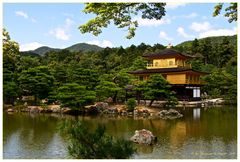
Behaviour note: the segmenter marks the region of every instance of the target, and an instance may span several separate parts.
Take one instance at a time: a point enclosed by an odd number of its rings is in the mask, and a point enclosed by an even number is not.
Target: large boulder
[[[60,113],[61,112],[61,108],[60,105],[48,105],[48,110],[49,110],[54,113]]]
[[[36,106],[28,106],[27,108],[30,113],[39,113],[42,109],[40,107]]]
[[[167,110],[163,110],[158,113],[158,115],[161,117],[159,118],[166,119],[174,119],[183,117],[183,115],[176,110],[174,109],[171,109]]]
[[[6,112],[14,112],[14,109],[10,108],[6,110],[8,111]]]
[[[72,111],[73,110],[67,107],[63,107],[65,108],[62,108],[62,113],[65,114],[70,114]]]
[[[97,103],[93,105],[89,105],[85,106],[85,112],[91,114],[96,114],[104,112],[103,111],[108,109],[109,107],[108,103],[104,102],[97,102]]]
[[[132,141],[139,144],[144,144],[151,145],[155,143],[157,139],[157,137],[153,135],[151,131],[144,129],[140,130],[136,130],[135,133],[130,139]]]
[[[108,108],[109,108],[109,107],[108,103],[104,102],[97,102],[95,105],[98,110],[102,111]]]
[[[118,112],[117,108],[113,107],[109,108],[108,108],[107,112],[109,113],[107,114],[118,114]]]

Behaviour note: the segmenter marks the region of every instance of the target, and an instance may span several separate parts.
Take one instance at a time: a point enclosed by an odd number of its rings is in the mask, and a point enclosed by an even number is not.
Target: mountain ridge
[[[96,45],[89,44],[85,43],[77,43],[75,44],[70,46],[62,49],[58,48],[54,48],[46,46],[43,46],[38,48],[34,50],[24,51],[21,52],[26,53],[32,53],[40,55],[43,55],[47,53],[48,52],[52,51],[69,50],[71,52],[80,52],[78,51],[87,52],[92,51],[96,52],[94,51],[99,51],[103,49],[103,48]]]
[[[47,46],[43,46],[38,48],[34,50],[27,51],[23,51],[22,53],[29,54],[36,54],[41,56],[47,53],[48,52],[53,51],[68,50],[71,52],[80,52],[78,51],[87,52],[91,52],[89,51],[97,52],[102,50],[105,49],[99,46],[85,43],[77,43],[63,49],[57,48],[52,48]],[[231,43],[235,44],[237,40],[237,35],[232,35],[234,36],[219,36],[209,37],[198,39],[200,43],[206,39],[210,39],[211,42],[216,44],[220,42],[225,38],[228,38]],[[187,48],[191,46],[191,43],[195,40],[190,40],[179,43],[173,47],[185,47]],[[116,48],[115,46],[114,48]]]

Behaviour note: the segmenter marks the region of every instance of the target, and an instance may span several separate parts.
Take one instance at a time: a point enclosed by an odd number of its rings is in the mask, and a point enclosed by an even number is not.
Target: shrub
[[[129,98],[126,104],[128,111],[133,111],[137,104],[134,98],[130,98],[130,100]]]
[[[91,132],[90,133],[89,128],[84,125],[79,121],[75,122],[64,122],[62,126],[61,127],[62,133],[66,133],[68,136],[70,140],[70,144],[68,147],[68,151],[71,156],[77,159],[124,159],[128,158],[136,151],[133,147],[132,141],[128,141],[122,138],[123,139],[114,139],[112,136],[106,135],[105,131],[105,127],[102,125],[98,125],[97,129],[95,131]]]

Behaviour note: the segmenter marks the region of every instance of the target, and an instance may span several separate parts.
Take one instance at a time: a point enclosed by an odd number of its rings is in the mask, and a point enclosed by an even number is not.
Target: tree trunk
[[[117,96],[118,92],[115,92],[114,96],[113,97],[113,103],[117,103]]]
[[[140,93],[141,92],[137,92],[136,97],[137,95],[137,100],[138,106],[140,103],[140,98],[141,100]]]
[[[151,106],[154,101],[155,100],[151,100],[149,106]]]
[[[34,95],[34,104],[36,107],[37,103],[37,95]]]

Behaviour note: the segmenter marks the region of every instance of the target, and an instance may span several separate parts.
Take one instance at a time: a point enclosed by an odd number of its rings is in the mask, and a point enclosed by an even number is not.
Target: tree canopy
[[[136,151],[137,150],[133,147],[133,143],[129,141],[122,138],[118,139],[114,139],[113,137],[106,134],[106,130],[104,126],[102,125],[98,125],[96,129],[94,131],[90,131],[90,128],[86,127],[87,126],[83,123],[79,121],[69,122],[66,121],[62,123],[61,128],[62,133],[66,134],[70,140],[70,143],[68,147],[68,150],[71,156],[77,159],[126,159],[131,157]]]
[[[3,48],[3,93],[4,103],[13,104],[16,99],[26,95],[34,95],[37,100],[47,98],[52,101],[59,101],[68,107],[81,109],[86,104],[95,101],[103,101],[111,96],[113,102],[123,102],[127,100],[127,97],[135,97],[135,92],[126,92],[126,87],[136,84],[136,77],[127,73],[132,70],[145,69],[147,64],[141,56],[145,53],[152,53],[157,52],[165,48],[162,44],[156,44],[152,46],[143,43],[137,46],[135,45],[125,48],[121,47],[113,48],[106,48],[100,51],[78,52],[72,52],[67,50],[53,51],[48,51],[44,56],[29,53],[19,52],[17,43],[10,39],[9,35],[5,32]],[[206,84],[203,88],[203,92],[207,92],[210,97],[217,96],[232,100],[236,100],[237,84],[237,36],[224,36],[222,37],[214,37],[199,39],[181,44],[173,48],[195,56],[191,63],[194,70],[213,73],[214,77],[208,78],[203,78]],[[154,96],[154,94],[145,94],[137,95],[138,102],[141,97]],[[172,99],[164,97],[167,101]],[[91,98],[83,98],[84,95]],[[143,89],[146,85],[146,82],[142,87]],[[141,89],[140,85],[137,87]]]
[[[68,83],[58,88],[56,98],[60,101],[62,106],[68,107],[74,109],[82,109],[85,105],[93,103],[96,97],[94,96],[96,95],[94,91],[91,91],[87,90],[85,86],[80,86],[79,84],[75,83]]]
[[[224,16],[228,18],[228,22],[230,23],[234,21],[237,21],[237,3],[230,3],[230,5],[229,6],[225,8],[225,12]],[[217,4],[214,8],[213,16],[217,16],[220,15],[221,11],[222,11],[223,7],[224,4],[222,3],[218,3],[220,4]]]
[[[160,20],[164,15],[165,17],[165,3],[87,3],[83,12],[87,13],[87,14],[91,13],[96,15],[96,17],[90,20],[85,24],[81,25],[79,28],[82,33],[91,33],[96,36],[100,34],[102,32],[102,28],[106,28],[112,21],[118,28],[127,28],[128,32],[127,38],[130,39],[135,36],[135,31],[138,26],[138,21],[133,19],[133,16],[140,14],[142,19],[153,19]]]

